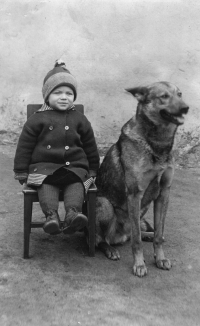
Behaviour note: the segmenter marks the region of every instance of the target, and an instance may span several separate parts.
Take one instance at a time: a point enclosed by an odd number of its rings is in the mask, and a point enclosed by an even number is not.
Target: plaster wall
[[[190,112],[186,118],[186,124],[180,129],[179,133],[195,133],[197,143],[199,138],[200,120],[199,108],[200,104],[200,37],[200,4],[198,0],[151,0],[147,1],[131,0],[31,0],[4,1],[0,0],[0,64],[1,68],[0,79],[1,86],[0,99],[0,131],[5,141],[9,134],[15,142],[26,118],[26,103],[42,103],[42,97],[41,90],[44,77],[53,66],[56,59],[60,58],[64,59],[68,68],[78,81],[78,95],[76,103],[84,103],[86,113],[93,126],[99,146],[106,146],[113,142],[117,139],[121,127],[135,112],[137,103],[133,97],[123,90],[128,87],[143,85],[157,81],[164,80],[174,83],[182,90],[185,101],[190,105]]]

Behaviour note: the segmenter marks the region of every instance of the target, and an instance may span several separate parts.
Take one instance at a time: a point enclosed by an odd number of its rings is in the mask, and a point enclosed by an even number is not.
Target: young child
[[[14,160],[14,166],[15,178],[22,184],[26,182],[29,185],[37,187],[38,195],[41,208],[46,217],[43,228],[46,233],[53,234],[57,234],[63,231],[66,234],[70,234],[87,226],[87,217],[81,213],[85,192],[88,186],[96,175],[97,170],[99,167],[99,156],[94,136],[93,130],[90,123],[85,116],[77,111],[73,104],[77,96],[77,83],[75,78],[66,68],[65,63],[59,60],[51,71],[49,71],[44,79],[42,91],[44,100],[43,106],[34,114],[28,119],[24,126],[19,139]],[[60,188],[63,190],[64,198],[64,205],[66,213],[62,231],[58,212]]]

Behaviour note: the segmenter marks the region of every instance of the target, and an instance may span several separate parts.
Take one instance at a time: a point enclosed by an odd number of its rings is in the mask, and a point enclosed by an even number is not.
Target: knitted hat
[[[54,89],[60,86],[67,86],[71,88],[73,90],[74,94],[74,100],[76,99],[77,95],[77,83],[75,78],[66,67],[64,62],[61,60],[57,60],[53,69],[47,73],[46,77],[44,79],[42,91],[43,97],[45,102],[47,101],[50,94]]]

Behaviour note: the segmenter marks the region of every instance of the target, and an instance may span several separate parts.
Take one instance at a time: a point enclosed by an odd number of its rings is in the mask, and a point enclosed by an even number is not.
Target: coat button
[[[49,145],[48,144],[47,149],[51,149],[51,145]]]
[[[65,146],[65,150],[69,150],[69,146]]]
[[[49,130],[53,130],[53,126],[49,126]]]
[[[70,165],[70,162],[66,162],[66,165]]]
[[[69,130],[69,126],[65,126],[65,130]]]
[[[32,171],[36,172],[37,170],[37,168],[33,168],[35,169]]]

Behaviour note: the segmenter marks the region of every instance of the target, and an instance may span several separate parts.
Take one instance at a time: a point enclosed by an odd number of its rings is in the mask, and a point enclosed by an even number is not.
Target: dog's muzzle
[[[183,115],[188,113],[189,107],[187,106],[180,108],[178,113],[171,113],[169,112],[165,109],[160,110],[160,114],[163,119],[169,122],[173,123],[177,125],[182,125],[184,122],[184,117]]]

